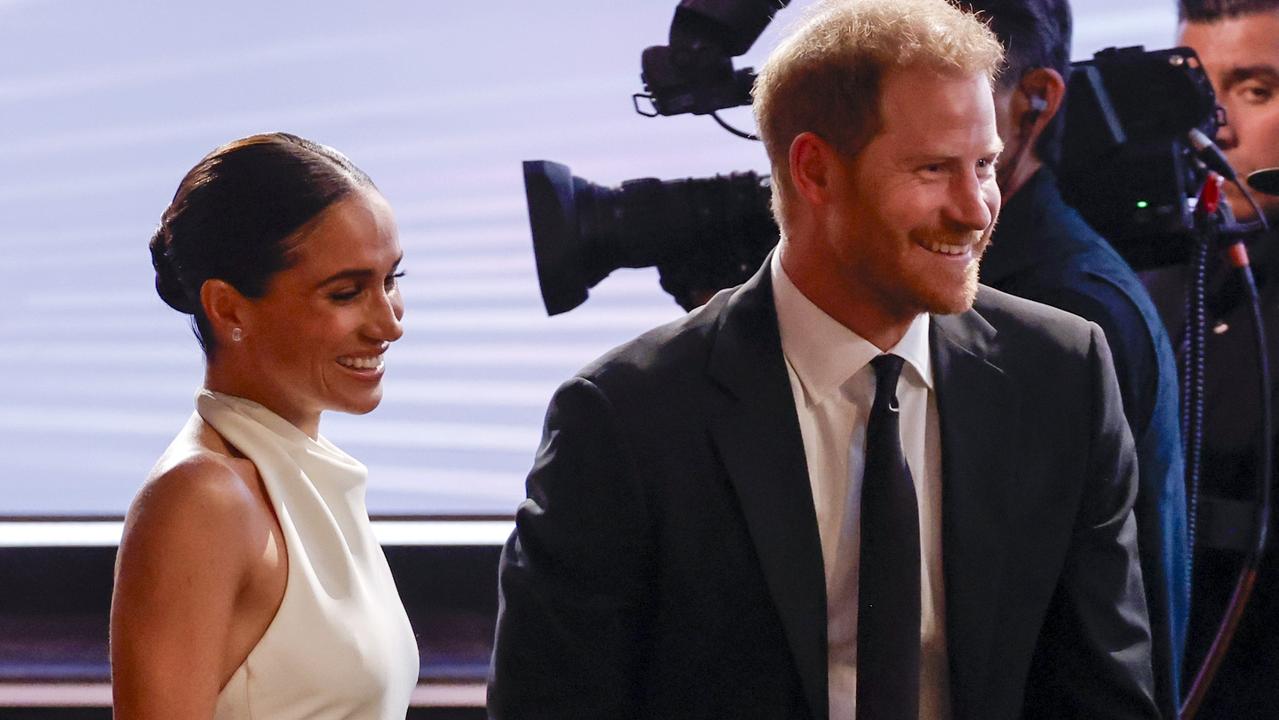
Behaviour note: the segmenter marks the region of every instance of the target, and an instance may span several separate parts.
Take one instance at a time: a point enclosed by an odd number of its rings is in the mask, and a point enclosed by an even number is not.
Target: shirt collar
[[[881,353],[877,347],[828,315],[805,296],[791,281],[781,266],[779,252],[774,251],[770,261],[770,270],[783,352],[808,396],[817,405],[836,394],[848,379]],[[923,313],[914,319],[902,339],[889,351],[902,357],[926,387],[932,388],[931,360],[929,350],[930,315]]]

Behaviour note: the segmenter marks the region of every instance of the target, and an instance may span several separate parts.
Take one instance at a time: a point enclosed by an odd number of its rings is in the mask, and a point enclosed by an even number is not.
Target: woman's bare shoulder
[[[214,539],[228,550],[238,546],[250,550],[260,533],[269,531],[272,523],[269,508],[263,501],[256,469],[251,462],[228,447],[208,427],[188,426],[183,432],[192,434],[185,443],[176,443],[159,459],[132,503],[126,518],[122,551],[129,542],[161,542],[172,551],[181,548],[198,549]]]
[[[283,593],[283,579],[264,585],[262,572],[273,533],[272,514],[253,463],[202,432],[194,420],[158,461],[130,507],[117,558],[110,627],[112,661],[117,709],[169,702],[208,705],[200,714],[208,718],[218,690],[251,649],[242,636],[247,632],[256,640],[271,619]],[[249,603],[254,591],[271,595],[267,602]],[[167,711],[147,717],[194,716]]]

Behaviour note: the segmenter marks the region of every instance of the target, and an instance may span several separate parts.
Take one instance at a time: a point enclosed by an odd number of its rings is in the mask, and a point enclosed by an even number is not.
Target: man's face
[[[1187,23],[1183,25],[1178,42],[1195,50],[1201,59],[1217,94],[1218,102],[1226,109],[1228,125],[1219,131],[1217,141],[1241,178],[1258,169],[1279,166],[1279,10],[1253,13],[1209,23]],[[1238,219],[1251,221],[1255,214],[1236,188],[1227,184],[1225,192]],[[1279,197],[1254,193],[1268,218],[1279,219]]]
[[[882,130],[853,158],[843,160],[832,190],[835,197],[826,236],[851,302],[900,321],[924,312],[947,314],[968,310],[975,298],[979,260],[988,243],[1000,206],[994,162],[1001,148],[990,84],[984,74],[942,74],[925,67],[890,70],[883,78],[881,104]]]

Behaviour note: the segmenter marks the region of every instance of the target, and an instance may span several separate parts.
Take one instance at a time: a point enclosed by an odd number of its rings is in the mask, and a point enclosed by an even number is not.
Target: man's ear
[[[1064,100],[1066,85],[1060,73],[1050,68],[1035,68],[1026,72],[1019,82],[1012,100],[1012,112],[1014,124],[1024,143],[1032,148],[1053,118],[1061,108]]]
[[[200,299],[203,309],[219,345],[225,347],[232,342],[236,342],[250,331],[251,317],[251,302],[228,282],[218,279],[210,279],[201,284]]]
[[[831,195],[838,156],[834,148],[819,136],[811,132],[804,132],[795,137],[790,146],[788,159],[790,180],[797,199],[810,205],[819,206],[827,203]]]

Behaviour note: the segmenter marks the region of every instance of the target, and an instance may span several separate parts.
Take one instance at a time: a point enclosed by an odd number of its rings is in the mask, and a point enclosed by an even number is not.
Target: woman
[[[417,644],[364,506],[365,468],[317,434],[322,410],[369,413],[382,399],[383,352],[401,335],[402,301],[397,284],[402,254],[390,208],[368,177],[338,151],[279,132],[240,139],[214,150],[185,176],[150,245],[159,296],[177,311],[189,314],[206,357],[206,374],[191,419],[161,457],[128,513],[118,558],[111,614],[111,651],[115,716],[127,720],[147,718],[319,718],[402,719],[418,676]]]

